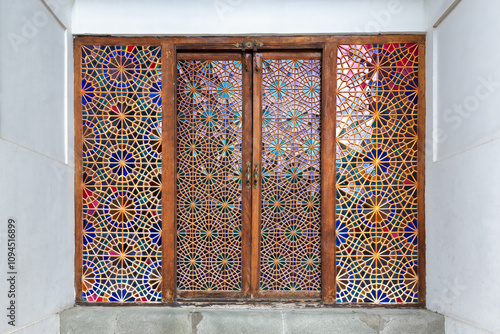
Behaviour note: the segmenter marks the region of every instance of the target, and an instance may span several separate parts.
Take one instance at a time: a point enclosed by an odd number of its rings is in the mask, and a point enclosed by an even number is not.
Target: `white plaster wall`
[[[497,332],[493,332],[482,329],[472,324],[468,323],[448,317],[445,317],[445,329],[446,333],[455,334],[484,334],[499,333]]]
[[[0,0],[0,211],[0,310],[0,332],[39,333],[57,333],[59,320],[56,313],[74,304],[74,203],[73,126],[72,105],[72,63],[72,36],[68,29],[71,18],[72,0],[24,0],[20,1]],[[7,269],[7,218],[15,218],[17,226],[17,238],[16,327],[8,326],[6,317],[7,295],[6,273]]]
[[[60,319],[59,314],[55,314],[48,317],[38,321],[32,324],[27,325],[20,328],[11,333],[20,334],[60,334]]]
[[[435,30],[434,34],[437,44],[435,59],[436,93],[438,98],[435,102],[437,107],[437,112],[435,116],[435,124],[439,142],[435,158],[443,159],[500,137],[500,120],[498,116],[500,97],[500,44],[493,42],[500,35],[500,23],[498,16],[500,5],[497,0],[481,0],[481,6],[478,1],[463,0]]]
[[[453,334],[471,334],[500,333],[500,288],[498,284],[500,275],[500,264],[498,260],[500,228],[500,176],[495,170],[495,166],[500,163],[499,118],[500,86],[500,49],[496,42],[500,33],[500,22],[496,16],[500,9],[500,2],[493,0],[462,0],[436,28],[432,27],[447,8],[429,1],[429,32],[427,36],[427,138],[426,191],[427,282],[427,304],[430,309],[446,315],[446,332]],[[463,109],[455,109],[456,105],[463,105]]]
[[[111,34],[152,35],[193,34],[197,35],[220,34],[277,34],[350,33],[409,32],[424,32],[426,28],[425,0],[271,0],[144,0],[140,1],[130,0],[76,0],[73,12],[73,34]]]
[[[427,12],[428,22],[431,26],[435,25],[438,21],[447,11],[451,9],[454,4],[459,2],[462,0],[427,0]]]

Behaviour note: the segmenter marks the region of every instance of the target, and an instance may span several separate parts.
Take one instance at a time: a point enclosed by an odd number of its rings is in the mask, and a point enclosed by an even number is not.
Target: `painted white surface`
[[[6,223],[9,216],[16,220],[17,228],[17,271],[16,294],[17,316],[16,327],[21,327],[74,305],[74,226],[73,189],[74,171],[72,167],[4,140],[0,140],[0,182],[2,191],[0,203],[1,223],[0,244],[6,245]],[[8,301],[6,287],[3,283],[0,295],[2,310]],[[6,256],[1,256],[0,261],[2,283],[6,278]],[[0,321],[0,332],[12,328],[4,321]]]
[[[421,0],[275,0],[146,0],[139,1],[130,0],[76,0],[73,12],[73,34],[131,34],[135,35],[190,34],[206,35],[211,34],[288,34],[335,33],[422,32],[426,30],[425,1]]]
[[[68,155],[70,145],[66,131],[70,121],[66,107],[66,86],[68,78],[65,72],[65,65],[70,56],[67,45],[71,45],[71,37],[52,15],[45,5],[39,0],[12,1],[0,0],[2,18],[0,25],[0,50],[1,54],[0,63],[1,80],[0,85],[0,137],[61,161],[72,161]],[[71,11],[67,10],[65,14],[69,15]],[[66,0],[51,0],[61,2]]]
[[[66,29],[71,27],[72,6],[75,0],[41,0],[50,10]]]
[[[433,22],[429,19],[429,32],[427,39],[427,107],[426,206],[427,286],[427,307],[445,315],[447,324],[446,334],[471,334],[500,333],[500,288],[498,281],[500,270],[498,237],[500,233],[500,175],[493,169],[500,161],[499,118],[500,87],[491,87],[483,82],[493,81],[500,82],[500,64],[497,60],[500,50],[495,41],[499,33],[500,23],[494,14],[500,11],[500,2],[493,0],[483,0],[479,6],[476,0],[462,0],[458,5],[436,29],[432,29]],[[446,112],[456,104],[470,103],[475,97],[479,102],[478,107],[462,118],[460,126],[445,117],[457,116]]]
[[[436,127],[440,134],[440,140],[437,150],[437,159],[442,159],[472,148],[499,137],[500,133],[500,119],[499,115],[500,91],[500,44],[493,42],[500,34],[500,23],[498,16],[500,5],[497,0],[482,0],[482,5],[478,6],[477,1],[463,0],[436,29],[437,47],[437,56],[436,72],[437,82],[437,122]]]
[[[428,22],[430,26],[433,26],[452,5],[455,1],[461,1],[459,0],[427,0],[427,10]]]
[[[53,314],[74,305],[74,194],[73,190],[74,176],[73,158],[73,118],[66,108],[71,103],[72,89],[68,90],[67,84],[72,81],[72,73],[68,76],[66,72],[72,38],[40,0],[26,0],[20,1],[0,0],[0,221],[0,243],[3,254],[0,258],[0,306],[3,311],[0,332],[30,326],[19,333],[53,333],[59,318]],[[7,221],[12,217],[17,221],[17,235],[16,328],[9,326],[6,319],[7,295],[6,273],[7,265],[6,251]],[[59,13],[59,21],[70,22],[70,7],[71,3],[65,0],[60,0],[59,7],[52,3],[53,11]]]
[[[500,164],[500,139],[434,164],[427,168],[426,224],[427,229],[427,300],[429,309],[467,322],[495,333],[500,333],[500,288],[497,283],[500,273],[500,264],[498,260],[500,227],[498,220],[500,216],[500,177],[494,170],[493,166]]]
[[[27,326],[7,333],[12,334],[60,334],[60,322],[59,313],[54,315]]]
[[[493,332],[486,331],[469,324],[464,323],[448,317],[446,317],[445,320],[445,325],[446,333],[455,334],[490,334]]]

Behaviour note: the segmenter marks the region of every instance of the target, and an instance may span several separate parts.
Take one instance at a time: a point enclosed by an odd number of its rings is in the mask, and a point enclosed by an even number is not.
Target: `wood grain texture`
[[[152,37],[129,37],[107,36],[77,36],[76,39],[84,41],[90,44],[115,45],[159,45],[163,42],[176,44],[176,50],[182,50],[187,49],[195,51],[206,50],[242,50],[237,44],[243,40],[251,42],[255,41],[264,43],[258,50],[272,50],[281,49],[285,50],[302,49],[316,49],[321,50],[324,43],[351,44],[371,44],[394,43],[425,43],[425,34],[391,34],[369,35],[316,35],[312,36],[296,35],[271,36],[267,35],[249,35],[233,36],[174,36]]]
[[[252,188],[247,189],[244,178],[246,170],[246,162],[252,162],[252,154],[253,150],[252,135],[253,128],[252,119],[252,89],[253,73],[250,71],[245,71],[244,68],[251,68],[252,60],[252,54],[246,53],[242,59],[247,65],[242,64],[243,72],[243,77],[242,106],[243,128],[242,137],[243,141],[242,148],[242,234],[242,292],[244,297],[249,297],[251,288],[251,258],[252,236]]]
[[[81,90],[82,84],[81,54],[82,56],[81,44],[75,41],[74,46],[74,119],[75,131],[74,142],[75,172],[74,188],[75,202],[75,289],[76,301],[82,301],[82,277],[83,255],[83,182],[82,175],[83,171],[82,160],[83,155],[82,140],[82,94]]]
[[[258,293],[260,286],[260,250],[261,198],[261,182],[257,182],[257,189],[253,187],[254,180],[252,180],[252,239],[251,274],[251,297],[254,298]],[[252,67],[253,77],[253,135],[252,139],[253,145],[253,151],[252,168],[254,168],[254,162],[259,162],[258,170],[260,176],[261,174],[262,137],[261,117],[262,103],[262,94],[259,93],[262,91],[262,71],[255,71]],[[255,53],[253,63],[255,67],[262,68],[262,53]]]
[[[177,113],[176,110],[176,78],[177,68],[175,50],[174,45],[167,43],[162,43],[162,50],[162,132],[162,216],[162,252],[163,256],[162,263],[162,301],[168,303],[173,303],[175,299],[176,281],[176,236],[177,232],[176,221],[176,203],[177,199],[176,192],[176,155],[177,151],[176,132]]]
[[[305,60],[321,60],[321,51],[296,51],[287,50],[285,51],[266,51],[263,55],[263,59],[278,60],[298,59]]]
[[[177,291],[177,299],[202,299],[207,298],[228,299],[236,298],[240,299],[245,297],[243,291]]]
[[[417,214],[418,224],[418,261],[419,289],[419,302],[422,306],[426,305],[426,255],[425,220],[425,158],[426,154],[425,149],[425,137],[426,107],[425,84],[425,45],[423,42],[419,44],[418,55],[419,64],[418,99],[418,127],[417,158],[417,202],[418,210]]]
[[[204,61],[211,60],[224,61],[228,61],[241,60],[242,56],[242,53],[237,51],[231,52],[201,52],[189,51],[183,50],[185,51],[177,51],[177,60],[193,60]]]
[[[335,148],[336,126],[336,81],[331,78],[335,78],[337,67],[337,45],[332,43],[326,43],[323,52],[322,70],[321,121],[321,218],[322,222],[321,227],[321,243],[322,265],[321,269],[322,281],[322,298],[324,303],[334,303],[336,300],[336,260],[335,256],[336,242],[336,221],[335,217],[336,211],[336,196],[335,192],[336,182],[336,163]]]
[[[321,302],[321,292],[315,291],[297,291],[293,292],[287,291],[259,291],[255,294],[254,298],[279,300],[286,299],[292,299],[296,300],[305,299],[316,299]]]

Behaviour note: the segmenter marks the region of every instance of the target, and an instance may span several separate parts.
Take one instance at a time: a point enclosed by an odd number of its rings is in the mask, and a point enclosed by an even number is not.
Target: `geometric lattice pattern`
[[[242,186],[242,61],[180,61],[178,64],[177,99],[177,287],[179,291],[241,291],[241,273]]]
[[[320,227],[321,223],[320,208],[320,123],[321,61],[316,60],[287,59],[289,60],[263,60],[262,82],[262,176],[260,281],[260,289],[264,291],[319,291],[321,286],[320,249]]]
[[[418,279],[417,174],[418,45],[412,44],[377,44],[373,45],[342,45],[338,46],[337,145],[336,151],[337,215],[336,229],[337,303],[418,303]]]
[[[129,46],[82,46],[81,68],[83,167],[83,266],[82,288],[83,300],[99,302],[161,302],[161,149],[161,47]]]

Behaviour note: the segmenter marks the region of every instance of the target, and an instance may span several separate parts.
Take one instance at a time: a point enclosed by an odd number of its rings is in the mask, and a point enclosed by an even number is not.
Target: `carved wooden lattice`
[[[241,209],[242,169],[242,70],[240,61],[185,61],[178,61],[177,122],[177,285],[179,290],[198,291],[231,290],[241,290],[241,244],[242,214]]]
[[[162,145],[161,100],[161,53],[159,47],[123,46],[82,46],[82,84],[81,88],[82,104],[83,229],[82,298],[87,301],[108,301],[121,302],[161,300],[161,209],[161,149]]]
[[[418,279],[417,176],[418,45],[413,44],[382,44],[378,45],[341,45],[338,49],[337,141],[337,227],[337,302],[398,303],[413,303],[418,301]]]
[[[262,103],[262,151],[261,258],[260,262],[261,276],[260,288],[264,291],[313,291],[320,290],[321,281],[320,258],[320,227],[321,223],[320,206],[320,100],[321,64],[320,60],[283,59],[279,60],[264,60],[262,74]]]

